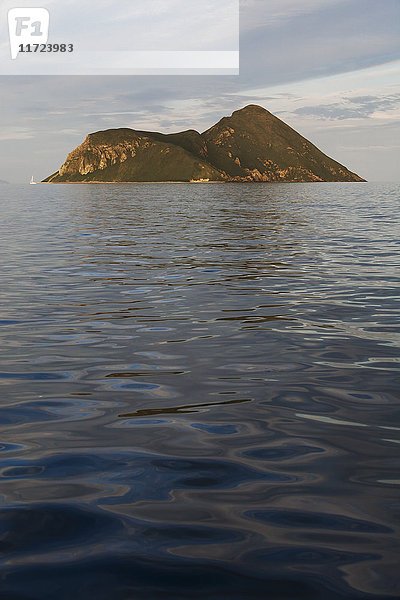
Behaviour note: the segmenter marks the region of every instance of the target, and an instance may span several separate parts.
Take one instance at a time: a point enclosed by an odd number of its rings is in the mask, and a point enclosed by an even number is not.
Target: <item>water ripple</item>
[[[7,201],[1,204],[0,239],[2,289],[0,401],[0,597],[5,600],[124,600],[136,599],[337,600],[386,600],[398,598],[399,519],[398,514],[400,427],[398,228],[398,186],[382,184],[217,185],[213,186],[123,184],[116,186],[7,186]]]

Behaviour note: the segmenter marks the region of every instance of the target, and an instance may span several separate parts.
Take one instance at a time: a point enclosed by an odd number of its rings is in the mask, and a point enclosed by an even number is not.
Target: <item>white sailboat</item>
[[[31,185],[34,184],[38,183],[34,181],[34,176],[32,175],[30,182]]]

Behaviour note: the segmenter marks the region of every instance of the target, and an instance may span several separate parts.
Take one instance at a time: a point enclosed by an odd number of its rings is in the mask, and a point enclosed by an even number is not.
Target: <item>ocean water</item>
[[[345,600],[399,598],[400,430],[400,304],[400,186],[392,184],[341,184],[156,184],[1,186],[0,210],[1,304],[0,500],[0,600]]]

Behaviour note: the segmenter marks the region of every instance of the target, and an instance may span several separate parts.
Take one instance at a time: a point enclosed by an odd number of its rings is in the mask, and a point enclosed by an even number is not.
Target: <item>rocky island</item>
[[[107,130],[89,134],[83,143],[70,153],[59,171],[45,179],[43,183],[153,182],[162,181],[187,182],[191,181],[250,182],[352,182],[365,180],[321,152],[318,148],[264,108],[256,105],[250,105],[221,120],[202,134],[194,130],[171,134],[142,131],[124,128]]]

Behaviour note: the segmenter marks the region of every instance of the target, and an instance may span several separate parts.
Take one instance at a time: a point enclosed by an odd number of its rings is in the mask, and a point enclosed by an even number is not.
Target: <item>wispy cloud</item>
[[[0,141],[21,140],[26,140],[34,138],[35,134],[33,130],[26,129],[22,127],[3,127],[0,133]]]
[[[400,93],[389,96],[356,96],[349,98],[343,98],[341,102],[326,104],[321,104],[301,107],[294,110],[295,114],[315,117],[322,119],[338,120],[355,119],[364,119],[379,114],[383,117],[390,117],[393,110],[397,109],[398,111],[395,116],[400,117]]]
[[[302,0],[300,3],[299,0],[268,0],[268,3],[263,0],[241,0],[242,25],[251,29],[254,27],[254,14],[258,15],[258,27],[269,25],[278,25],[285,21],[288,21],[302,15],[308,15],[327,8],[333,5],[346,4],[349,0]]]

